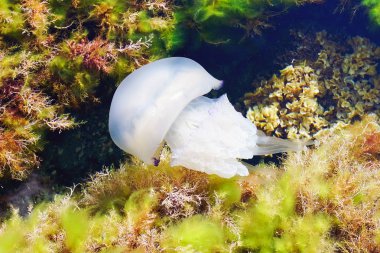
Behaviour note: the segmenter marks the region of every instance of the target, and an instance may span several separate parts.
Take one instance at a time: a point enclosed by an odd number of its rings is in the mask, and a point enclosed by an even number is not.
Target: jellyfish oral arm
[[[265,136],[262,132],[257,130],[254,124],[237,112],[229,101],[226,94],[217,99],[211,99],[203,96],[195,99],[187,105],[173,124],[165,137],[165,139],[172,152],[172,165],[179,165],[210,174],[215,174],[222,177],[228,178],[236,175],[245,176],[249,174],[247,167],[238,159],[249,159],[256,155],[264,155],[290,151],[298,151],[304,149],[304,144],[282,139],[275,137]]]
[[[256,127],[233,108],[226,95],[224,95],[217,99],[211,99],[203,96],[195,99],[188,104],[173,124],[165,137],[165,139],[172,152],[172,165],[179,165],[210,174],[215,174],[226,178],[238,175],[244,176],[248,175],[248,169],[237,159],[247,159],[252,158],[254,149],[256,145]]]

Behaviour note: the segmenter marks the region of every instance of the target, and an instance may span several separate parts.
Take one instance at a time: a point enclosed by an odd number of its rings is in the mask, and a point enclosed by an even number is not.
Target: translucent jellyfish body
[[[188,103],[194,99],[210,91],[221,87],[222,82],[214,78],[200,65],[194,61],[186,58],[177,57],[159,60],[141,67],[129,75],[121,82],[114,95],[111,104],[109,119],[109,129],[111,137],[115,144],[123,150],[140,158],[146,163],[151,164],[153,155],[160,145],[169,129],[175,120]]]
[[[235,110],[225,94],[217,99],[212,99],[202,96],[211,90],[220,88],[222,82],[212,77],[201,65],[190,59],[177,57],[159,60],[144,66],[134,72],[124,79],[116,91],[111,104],[109,123],[110,134],[115,144],[125,151],[138,157],[148,164],[152,164],[154,154],[164,139],[172,151],[172,165],[180,165],[188,168],[223,177],[231,177],[235,175],[248,176],[248,169],[237,159],[249,159],[256,155],[270,154],[287,151],[303,149],[303,145],[274,137],[266,136],[256,129],[255,125]]]

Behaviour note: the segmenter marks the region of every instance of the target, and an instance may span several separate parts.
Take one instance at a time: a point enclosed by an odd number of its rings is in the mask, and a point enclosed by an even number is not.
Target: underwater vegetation
[[[68,114],[67,110],[78,110],[83,103],[100,103],[99,98],[95,93],[100,84],[109,86],[111,90],[120,78],[149,61],[164,56],[170,48],[171,41],[169,33],[173,28],[174,21],[171,3],[162,1],[125,2],[113,1],[38,1],[34,0],[18,1],[5,0],[0,3],[0,127],[0,177],[23,179],[29,169],[38,166],[40,160],[36,154],[44,147],[44,138],[47,130],[58,131],[72,128],[76,125],[75,119]]]
[[[275,75],[269,80],[265,80],[258,84],[253,84],[257,89],[253,92],[246,93],[244,97],[244,104],[248,108],[247,117],[259,128],[267,133],[292,139],[309,138],[322,134],[321,130],[338,123],[348,123],[361,118],[371,111],[379,115],[380,103],[380,74],[377,68],[377,64],[380,59],[380,48],[365,38],[359,37],[350,38],[345,41],[338,40],[324,31],[311,35],[306,35],[295,31],[295,35],[299,40],[296,51],[289,53],[288,58],[293,59],[293,64],[281,70],[279,76]]]
[[[371,18],[375,21],[373,22],[377,23],[379,26],[380,24],[380,2],[376,0],[362,0],[362,4],[367,7],[368,7]]]
[[[180,9],[176,14],[177,19],[186,25],[178,25],[179,31],[183,33],[182,37],[186,37],[186,30],[191,31],[191,28],[196,29],[201,40],[214,44],[228,43],[232,40],[240,40],[246,37],[250,37],[256,35],[260,35],[264,29],[271,27],[269,19],[274,16],[279,15],[284,12],[289,8],[296,6],[301,6],[305,4],[316,3],[321,3],[323,0],[279,0],[271,1],[261,0],[257,1],[235,0],[220,0],[216,1],[204,0],[188,1],[184,0],[180,2]]]
[[[36,151],[40,150],[43,144],[41,140],[43,135],[43,131],[47,129],[60,131],[66,129],[72,128],[75,124],[71,118],[61,110],[60,106],[53,103],[52,99],[40,90],[35,88],[33,82],[43,82],[40,75],[29,74],[34,69],[40,69],[39,62],[43,59],[30,58],[30,54],[23,52],[12,55],[4,55],[0,56],[0,110],[0,177],[5,176],[10,176],[16,178],[23,178],[27,169],[33,167],[38,166],[39,160],[36,155]]]
[[[193,26],[184,24],[197,23],[205,29],[196,29],[197,33],[208,30],[207,23],[214,23],[214,18],[219,18],[225,23],[236,18],[247,21],[254,20],[266,10],[276,6],[280,8],[314,1],[279,1],[270,4],[266,1],[259,2],[229,1],[219,1],[214,4],[208,1],[178,2],[160,0],[128,1],[101,0],[79,1],[58,0],[46,1],[31,0],[19,1],[4,0],[0,4],[0,87],[1,91],[0,108],[0,178],[25,178],[29,169],[37,167],[40,161],[38,154],[45,145],[45,136],[48,131],[61,131],[75,127],[81,120],[76,121],[69,112],[79,110],[85,104],[89,105],[102,102],[98,92],[100,86],[105,93],[112,92],[118,82],[135,69],[151,61],[164,57],[184,44],[185,30]]]
[[[379,2],[374,0],[335,0],[332,5],[359,16],[361,23],[369,15],[376,27],[369,31],[370,23],[355,24],[355,29],[332,35],[333,31],[312,33],[326,24],[316,24],[293,11],[297,9],[313,11],[328,1],[304,0],[193,0],[133,0],[129,1],[103,0],[2,0],[0,7],[0,252],[274,252],[380,252],[380,210],[378,204],[380,197],[380,127],[379,123],[380,47],[366,37],[379,27]],[[145,164],[121,153],[111,141],[107,131],[107,118],[111,97],[121,80],[136,69],[162,58],[175,55],[193,56],[198,53],[219,68],[214,75],[224,79],[224,73],[242,73],[247,69],[253,73],[243,77],[239,74],[232,75],[237,95],[243,88],[236,85],[254,80],[253,89],[243,97],[248,118],[268,135],[292,139],[316,138],[315,146],[301,152],[287,154],[275,160],[276,164],[261,163],[255,166],[240,161],[250,172],[246,177],[224,178],[171,165],[173,150],[163,149],[158,167]],[[275,45],[289,52],[279,58],[281,72],[266,80],[250,78],[262,75],[253,66],[262,64],[273,39],[288,40],[288,27],[299,21],[302,32],[293,32],[295,49],[284,48],[290,45],[281,41]],[[30,182],[14,190],[12,179],[23,180],[37,167],[43,168],[32,175]],[[205,51],[211,48],[218,53],[236,57],[234,64]],[[63,193],[63,184],[71,186],[73,181],[82,183]],[[237,52],[248,44],[247,57],[242,57]],[[348,21],[338,8],[334,15],[341,17],[340,23]],[[62,184],[48,185],[54,177],[60,178]],[[103,165],[122,163],[100,171]],[[285,19],[291,20],[288,25],[280,26]],[[27,195],[23,190],[29,187],[33,188]],[[84,183],[83,176],[93,173]],[[271,35],[264,32],[273,26]],[[249,60],[248,67],[239,68]],[[213,99],[221,94],[211,93]],[[220,119],[228,119],[222,112]],[[221,154],[219,161],[228,156]],[[231,102],[238,99],[230,96]]]
[[[84,104],[91,105],[103,102],[98,93],[102,87],[102,94],[112,93],[116,84],[135,69],[149,62],[169,55],[176,50],[184,47],[188,38],[194,46],[201,41],[217,44],[259,35],[266,28],[271,26],[269,21],[271,17],[283,14],[289,8],[313,3],[318,4],[324,2],[315,0],[259,1],[205,1],[171,1],[159,0],[127,1],[101,0],[79,1],[58,0],[46,1],[31,0],[17,1],[4,0],[0,4],[0,88],[1,92],[0,107],[0,178],[24,179],[30,169],[38,167],[41,160],[37,155],[46,145],[45,137],[48,131],[62,131],[77,126],[81,119],[75,120],[71,113],[81,109]],[[371,15],[375,17],[378,4],[374,1],[363,1],[363,5],[369,6]]]
[[[262,164],[252,169],[250,177],[225,179],[178,167],[170,168],[167,158],[169,154],[164,152],[159,167],[147,166],[139,162],[125,164],[116,171],[112,168],[96,174],[80,191],[56,197],[54,202],[32,207],[27,217],[18,216],[16,209],[2,225],[0,231],[0,252],[7,252],[234,252],[376,252],[380,250],[380,229],[378,221],[379,209],[377,202],[379,198],[380,162],[380,128],[377,117],[373,115],[342,129],[332,130],[322,138],[319,146],[306,152],[289,154],[280,166]]]

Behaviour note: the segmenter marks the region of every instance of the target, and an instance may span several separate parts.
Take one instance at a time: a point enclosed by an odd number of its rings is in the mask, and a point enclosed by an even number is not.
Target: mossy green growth
[[[207,217],[199,215],[195,215],[182,221],[166,230],[163,236],[162,245],[166,252],[203,252],[207,253],[216,252],[222,252],[226,251],[225,237],[222,226],[220,221],[215,221]]]
[[[50,98],[46,93],[42,91],[41,87],[44,82],[44,78],[38,70],[42,64],[46,59],[46,55],[42,54],[32,54],[27,51],[21,51],[15,50],[15,52],[11,51],[6,51],[0,55],[0,106],[1,110],[0,125],[0,166],[0,177],[25,178],[27,170],[31,167],[38,165],[39,161],[35,153],[42,148],[44,133],[46,129],[57,130],[61,130],[74,127],[74,122],[63,111],[61,106],[52,103]]]
[[[14,4],[10,1],[6,0],[4,0],[0,2],[0,24],[1,22],[0,30],[0,34],[3,36],[14,39],[20,39],[24,25],[24,20],[21,13],[21,6],[18,4]]]
[[[186,23],[191,26],[196,27],[202,40],[215,44],[226,43],[232,40],[239,40],[246,36],[251,36],[255,34],[260,34],[262,29],[270,26],[268,20],[270,13],[281,12],[292,6],[316,2],[313,0],[277,0],[273,1],[259,0],[220,0],[216,1],[208,0],[197,0],[193,1],[181,1],[181,9],[177,12],[179,20],[183,20],[178,27],[182,27]]]
[[[335,130],[323,139],[318,147],[304,152],[289,154],[281,166],[262,164],[252,169],[250,176],[242,178],[224,179],[179,167],[169,167],[166,150],[158,167],[147,166],[139,162],[128,162],[119,169],[98,173],[76,194],[69,196],[57,196],[53,202],[34,208],[27,217],[21,218],[16,211],[2,225],[0,232],[0,252],[36,252],[219,252],[379,252],[379,239],[378,208],[374,204],[380,197],[379,179],[380,129],[377,118],[372,116],[344,129]],[[112,201],[118,205],[110,205]]]
[[[49,65],[51,72],[59,78],[65,83],[67,83],[71,92],[70,97],[68,94],[67,97],[68,101],[72,104],[76,105],[81,101],[85,100],[89,95],[93,93],[95,88],[99,83],[99,74],[94,71],[90,72],[90,71],[83,68],[83,57],[80,56],[76,58],[72,59],[66,58],[63,56],[57,56],[52,59]]]
[[[228,208],[240,203],[241,199],[242,190],[238,180],[234,180],[216,179],[211,186],[211,188],[215,193],[222,201],[224,208]]]
[[[292,180],[299,180],[299,177],[294,175],[293,172],[286,172],[277,184],[273,185],[263,186],[266,190],[258,194],[253,206],[249,208],[242,218],[240,219],[242,231],[242,246],[246,248],[259,250],[259,252],[318,252],[319,249],[324,247],[326,243],[324,238],[331,225],[327,215],[317,214],[301,217],[296,210],[297,185],[300,183]]]
[[[35,154],[43,148],[43,138],[47,130],[60,131],[76,126],[66,111],[79,111],[83,104],[99,103],[100,99],[96,94],[101,86],[103,97],[110,97],[116,86],[125,76],[137,68],[149,62],[166,56],[179,43],[172,34],[174,30],[174,6],[172,2],[150,2],[142,1],[134,2],[109,0],[103,1],[98,0],[82,1],[61,0],[43,1],[34,0],[16,1],[4,0],[0,4],[0,106],[2,114],[0,118],[0,149],[0,178],[9,177],[20,179],[25,178],[30,170],[38,166],[40,158]]]
[[[65,243],[67,247],[71,252],[75,253],[79,253],[84,251],[84,243],[88,234],[89,226],[89,220],[87,212],[84,210],[75,210],[71,209],[64,210],[61,217],[61,221],[62,227],[65,232]]]
[[[3,252],[11,252],[15,250],[21,245],[22,245],[23,238],[22,227],[22,220],[19,216],[15,215],[14,216],[6,222],[5,226],[7,226],[7,233],[3,234],[0,238],[0,251]]]
[[[369,8],[369,12],[371,17],[374,21],[376,24],[380,25],[380,2],[376,0],[362,0],[362,4],[367,7]]]
[[[124,212],[128,215],[128,219],[131,224],[132,224],[141,220],[142,220],[147,217],[149,213],[151,213],[158,203],[157,195],[153,189],[145,189],[137,191],[136,191],[131,194],[125,204],[124,208]]]

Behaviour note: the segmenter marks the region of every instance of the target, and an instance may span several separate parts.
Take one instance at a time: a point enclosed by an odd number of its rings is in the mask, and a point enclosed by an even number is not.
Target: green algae
[[[108,86],[112,90],[121,79],[140,66],[150,61],[164,57],[174,45],[171,34],[175,21],[173,17],[173,5],[169,3],[154,4],[142,3],[138,4],[116,1],[43,1],[29,0],[25,1],[2,1],[0,8],[0,78],[1,102],[0,132],[3,137],[0,141],[0,177],[22,179],[27,176],[28,170],[38,166],[40,160],[35,154],[43,148],[46,130],[60,131],[72,128],[76,125],[74,119],[67,114],[68,110],[78,110],[84,104],[98,103],[99,99],[95,94],[100,86]]]
[[[165,248],[167,252],[222,252],[226,251],[225,239],[225,235],[222,227],[220,221],[214,221],[206,217],[203,217],[199,215],[195,215],[190,218],[186,219],[165,231],[162,242],[163,247]]]
[[[178,13],[180,17],[181,23],[188,24],[189,27],[195,27],[198,33],[199,39],[212,44],[222,44],[232,42],[238,42],[243,38],[261,34],[262,30],[271,26],[269,19],[277,13],[281,13],[294,6],[299,6],[316,2],[313,0],[304,0],[300,1],[294,0],[278,0],[274,1],[258,0],[222,0],[218,1],[202,0],[194,1],[181,1],[181,8]],[[178,28],[182,29],[182,33],[188,33],[189,31],[184,30],[181,24]]]
[[[379,152],[378,145],[380,141],[378,119],[373,116],[346,128],[333,131],[323,139],[317,148],[300,153],[289,154],[281,166],[263,164],[255,167],[250,176],[243,178],[223,179],[178,167],[170,167],[166,158],[168,154],[164,152],[159,167],[146,166],[137,161],[124,164],[120,169],[98,173],[79,190],[67,195],[57,196],[53,202],[34,207],[26,218],[19,216],[16,210],[3,224],[0,233],[0,246],[3,252],[14,252],[16,244],[18,252],[25,252],[29,250],[83,252],[113,252],[118,250],[140,252],[275,252],[323,252],[367,250],[372,252],[379,250],[378,237],[380,229],[377,220],[378,209],[372,202],[379,198]]]
[[[380,2],[376,0],[362,0],[362,4],[367,7],[368,7],[369,11],[369,13],[374,22],[378,25],[380,25]]]

